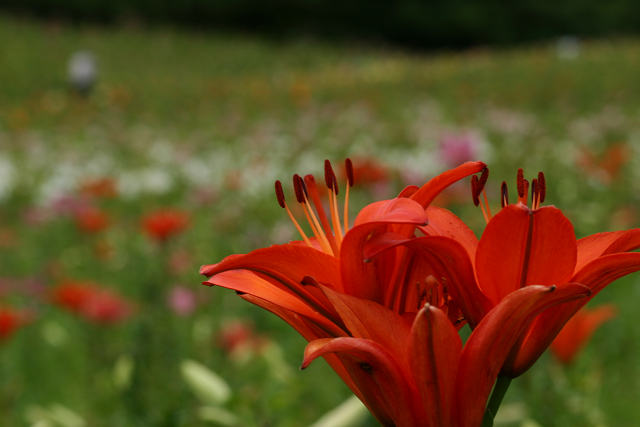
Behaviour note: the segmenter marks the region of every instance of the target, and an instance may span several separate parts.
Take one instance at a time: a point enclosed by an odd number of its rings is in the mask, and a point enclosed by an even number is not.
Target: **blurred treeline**
[[[486,44],[509,44],[568,35],[588,37],[635,34],[640,33],[640,2],[636,0],[566,0],[562,1],[526,0],[507,2],[500,0],[434,0],[430,1],[412,0],[387,1],[379,0],[203,0],[59,0],[2,0],[0,8],[22,14],[80,22],[86,20],[111,24],[120,22],[167,23],[210,29],[251,31],[276,37],[307,35],[331,38],[368,40],[421,48],[452,48]]]

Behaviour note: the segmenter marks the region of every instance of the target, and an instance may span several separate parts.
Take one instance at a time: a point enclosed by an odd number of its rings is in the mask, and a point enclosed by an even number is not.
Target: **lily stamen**
[[[485,188],[486,188],[486,183],[488,179],[489,173],[489,169],[485,167],[483,170],[479,179],[479,189],[481,189],[483,196],[484,203],[487,214],[489,221],[492,217],[492,216]]]
[[[328,190],[329,207],[331,216],[332,223],[338,248],[340,247],[342,239],[342,232],[340,224],[340,220],[338,212],[337,203],[338,190],[337,179],[329,160],[325,160],[325,180]]]
[[[488,223],[492,216],[487,197],[485,187],[488,177],[488,168],[485,168],[482,173],[479,179],[477,175],[473,175],[471,179],[472,192],[472,196],[474,205],[480,207],[484,218],[486,223]],[[482,192],[483,200],[482,198],[482,202],[479,197]]]
[[[296,173],[293,178],[295,192],[297,200],[302,206],[307,220],[315,236],[322,248],[322,250],[329,254],[336,254],[326,236],[320,223],[313,210],[309,201],[309,192],[304,180]],[[313,190],[317,191],[314,185]]]
[[[523,169],[519,167],[518,171],[517,176],[518,202],[523,203],[526,207],[527,203],[529,185],[529,181],[524,178],[523,173]]]
[[[531,183],[531,194],[532,204],[531,208],[534,210],[538,208],[539,202],[539,194],[538,183],[537,179],[534,178]]]
[[[321,200],[314,176],[308,173],[304,178],[304,182],[308,190],[307,197],[310,196],[316,211],[318,222],[322,226],[317,229],[323,233],[325,238],[330,245],[333,254],[337,255],[339,251],[339,246],[336,241],[333,231],[329,222],[323,205]],[[313,215],[313,210],[310,206],[310,211]]]
[[[306,234],[296,220],[293,214],[287,205],[284,195],[282,184],[278,179],[275,183],[275,190],[276,196],[278,203],[287,213],[290,219],[301,236],[303,240],[308,246],[312,246],[312,245]]]
[[[546,193],[546,183],[544,174],[541,170],[538,174],[539,204],[543,203],[545,199]]]
[[[504,180],[501,185],[501,207],[503,208],[509,204],[508,195],[508,189],[507,184]]]
[[[276,197],[279,205],[286,210],[289,217],[305,243],[309,246],[315,248],[319,246],[322,251],[333,256],[339,256],[344,233],[348,232],[348,211],[349,187],[353,185],[353,168],[349,159],[345,161],[347,175],[347,189],[345,193],[344,219],[345,229],[343,233],[338,203],[338,182],[331,163],[326,159],[325,164],[325,181],[328,191],[329,212],[327,213],[321,199],[314,175],[306,175],[303,179],[299,174],[294,174],[292,179],[294,192],[296,200],[301,206],[308,224],[317,242],[313,242],[306,234],[287,205],[285,199],[282,184],[279,180],[275,182]],[[329,214],[331,218],[331,225],[328,218]]]

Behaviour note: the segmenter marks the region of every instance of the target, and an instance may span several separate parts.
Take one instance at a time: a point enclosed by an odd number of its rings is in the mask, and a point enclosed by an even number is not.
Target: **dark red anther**
[[[350,158],[346,158],[345,161],[345,170],[349,187],[353,187],[353,186],[355,182],[354,178],[354,174],[352,162]]]
[[[489,173],[489,169],[485,167],[482,171],[481,175],[479,179],[479,187],[478,192],[480,192],[483,190],[488,179]]]
[[[539,202],[540,203],[544,202],[546,194],[546,184],[545,177],[543,172],[539,172],[538,174]]]
[[[523,173],[523,169],[519,167],[517,174],[517,190],[519,198],[523,198],[525,195],[525,190]]]
[[[277,201],[281,208],[285,208],[286,204],[285,202],[285,198],[281,181],[277,180],[275,182],[275,190]]]
[[[296,198],[299,204],[300,203],[305,203],[305,198],[306,190],[304,182],[302,178],[297,174],[296,173],[293,177],[293,185]]]
[[[325,182],[326,186],[330,189],[338,196],[338,190],[337,179],[331,164],[329,160],[327,159],[324,164]]]
[[[509,204],[508,197],[508,189],[507,184],[504,180],[501,185],[501,204],[502,208],[503,208]]]
[[[301,284],[305,286],[313,286],[317,287],[319,286],[319,282],[318,284],[317,280],[310,276],[304,276],[302,280],[301,279]]]
[[[481,190],[477,189],[479,188],[479,181],[477,175],[473,175],[471,178],[471,186],[472,196],[473,202],[475,206],[479,206],[479,197],[478,197]]]

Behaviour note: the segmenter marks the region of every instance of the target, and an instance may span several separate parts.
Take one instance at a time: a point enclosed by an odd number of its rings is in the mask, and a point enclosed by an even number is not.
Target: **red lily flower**
[[[550,345],[553,355],[562,363],[566,365],[571,364],[577,355],[600,325],[615,316],[616,312],[615,306],[610,304],[606,304],[591,310],[584,308],[577,312],[566,324]]]
[[[132,304],[114,292],[90,282],[68,282],[60,285],[53,289],[52,296],[52,301],[60,306],[85,318],[96,323],[107,324],[112,324],[120,322],[130,316],[133,310]]]
[[[90,206],[78,210],[75,214],[75,221],[78,228],[87,233],[96,233],[103,230],[109,226],[109,218],[107,214],[95,207]]]
[[[559,289],[577,282],[591,289],[591,297],[549,308],[539,315],[514,347],[503,369],[503,374],[514,378],[527,370],[547,348],[564,325],[577,311],[602,289],[615,280],[640,269],[640,253],[630,251],[640,247],[640,229],[595,234],[576,241],[572,224],[559,209],[552,206],[539,207],[545,196],[545,181],[542,172],[532,182],[532,207],[527,206],[528,183],[518,171],[518,203],[509,205],[506,182],[502,184],[502,210],[492,217],[485,194],[483,204],[479,199],[487,176],[472,179],[473,201],[482,208],[488,223],[479,242],[468,228],[449,211],[429,209],[430,225],[421,228],[427,235],[453,237],[459,244],[456,250],[448,241],[451,252],[458,251],[458,271],[464,275],[464,286],[459,286],[460,282],[452,282],[452,293],[472,328],[494,307],[516,290],[532,285],[556,285]],[[469,273],[472,268],[475,274]]]
[[[27,313],[23,311],[19,311],[9,307],[2,307],[0,310],[0,341],[3,341],[7,339],[20,327],[29,322],[31,316]]]
[[[584,296],[587,290],[581,285],[566,286],[559,292],[548,286],[533,286],[516,292],[476,323],[477,327],[463,351],[458,333],[460,310],[446,289],[460,289],[473,272],[471,268],[458,273],[457,258],[468,261],[468,254],[457,251],[461,246],[450,238],[439,236],[415,237],[416,228],[426,223],[425,209],[442,190],[462,178],[485,169],[484,163],[466,163],[433,179],[420,188],[407,188],[398,198],[372,203],[360,212],[351,228],[345,214],[343,235],[337,205],[338,185],[329,162],[325,166],[325,182],[328,188],[329,214],[324,211],[313,176],[294,177],[294,189],[315,237],[307,237],[286,204],[281,183],[276,183],[276,197],[302,235],[303,241],[259,249],[245,255],[232,255],[217,264],[203,266],[200,272],[210,278],[204,284],[221,286],[237,291],[241,297],[280,316],[310,342],[305,353],[303,367],[322,355],[383,425],[471,426],[480,424],[489,392],[503,363],[521,332],[541,310],[549,306]],[[353,184],[353,174],[347,161],[348,184]],[[349,186],[344,198],[348,204]]]
[[[187,227],[189,220],[188,215],[184,212],[176,210],[167,209],[165,210],[155,211],[145,216],[142,220],[142,227],[145,233],[155,240],[162,242],[166,241],[168,238],[182,231]]]

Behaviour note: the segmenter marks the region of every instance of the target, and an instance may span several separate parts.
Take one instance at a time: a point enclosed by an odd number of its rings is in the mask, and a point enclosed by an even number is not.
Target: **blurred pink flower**
[[[89,207],[89,204],[87,199],[83,197],[74,196],[70,195],[65,195],[57,198],[52,201],[49,207],[55,214],[62,215],[73,215]]]
[[[196,295],[193,291],[183,286],[175,285],[170,291],[167,297],[167,304],[174,313],[180,316],[187,316],[193,313],[197,306]]]
[[[46,289],[43,283],[36,277],[16,278],[4,277],[0,277],[0,296],[11,294],[17,294],[32,297],[38,297],[45,294]]]
[[[168,265],[169,263],[170,271],[174,274],[180,274],[185,272],[190,271],[194,268],[194,264],[192,254],[184,248],[179,248],[170,254]]]
[[[33,206],[26,209],[22,214],[22,218],[26,224],[30,225],[35,226],[41,225],[51,220],[52,216],[51,212],[47,209],[43,207]]]
[[[217,200],[219,195],[217,190],[209,187],[199,187],[194,189],[190,195],[191,200],[198,205],[203,206],[207,206],[212,204]]]
[[[467,161],[471,161],[478,157],[478,144],[479,142],[471,133],[467,132],[465,133],[445,135],[440,141],[439,147],[441,160],[445,162],[447,167],[455,167]]]

